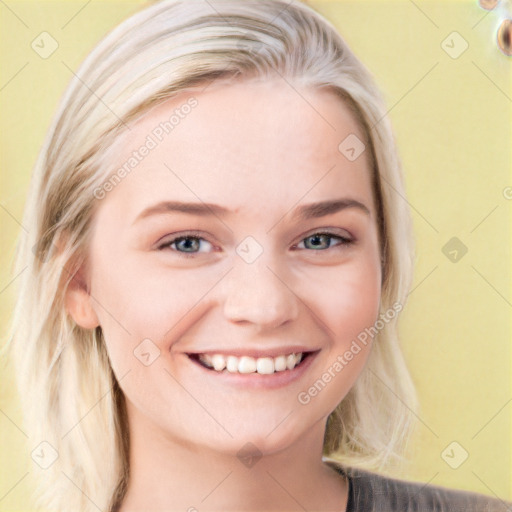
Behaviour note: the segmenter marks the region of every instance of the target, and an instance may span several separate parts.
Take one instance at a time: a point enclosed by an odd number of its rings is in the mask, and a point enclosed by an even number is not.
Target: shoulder
[[[400,480],[364,470],[353,468],[340,468],[339,470],[349,478],[349,501],[346,512],[408,512],[512,512],[512,503],[507,501],[477,493],[423,483]]]
[[[374,508],[369,510],[392,512],[390,511],[438,512],[505,512],[512,511],[512,504],[489,496],[472,492],[447,488],[423,483],[404,481],[361,470],[351,470],[348,475],[353,492],[354,512],[358,510],[368,510],[367,504],[371,503]]]

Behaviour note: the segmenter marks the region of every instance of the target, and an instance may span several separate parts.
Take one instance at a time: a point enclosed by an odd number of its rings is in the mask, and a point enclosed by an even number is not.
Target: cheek
[[[153,347],[153,351],[167,351],[166,341],[171,337],[176,340],[186,328],[191,317],[196,317],[206,299],[208,293],[218,279],[218,275],[196,270],[172,270],[163,266],[143,264],[137,256],[123,256],[111,254],[108,259],[98,260],[93,264],[94,271],[91,283],[91,292],[95,299],[96,309],[113,366],[120,373],[127,371],[134,360],[134,352],[145,347]]]
[[[325,356],[320,361],[298,398],[299,403],[315,409],[315,414],[330,414],[343,399],[353,386],[363,370],[371,350],[373,338],[368,335],[369,330],[375,323],[379,316],[380,296],[381,290],[379,269],[372,265],[356,265],[351,268],[347,267],[335,277],[331,276],[327,290],[318,300],[312,299],[317,305],[317,316],[322,322],[329,341]]]
[[[317,273],[314,286],[310,286],[309,300],[317,315],[327,328],[331,338],[345,340],[349,337],[354,337],[367,327],[373,325],[377,318],[379,313],[381,290],[381,276],[380,267],[371,259],[363,260],[359,259],[336,269],[331,269],[323,275]]]
[[[336,381],[344,388],[348,388],[355,380],[362,369],[370,351],[372,339],[367,333],[379,317],[381,293],[381,273],[378,258],[372,254],[367,257],[359,257],[335,270],[331,269],[322,277],[317,275],[315,286],[310,288],[309,304],[315,308],[315,315],[323,326],[323,330],[329,340],[328,356],[324,362],[324,371],[330,368],[336,362],[342,364],[344,377]],[[340,365],[336,364],[336,373],[341,372]]]
[[[321,273],[316,272],[316,280],[311,281],[315,285],[310,287],[308,307],[314,311],[316,320],[326,338],[325,353],[318,361],[297,397],[300,407],[314,417],[327,416],[339,405],[353,386],[363,370],[371,350],[372,339],[365,331],[374,325],[379,315],[381,287],[381,274],[378,259],[373,253],[368,252],[368,257],[360,256],[339,267],[326,269]]]

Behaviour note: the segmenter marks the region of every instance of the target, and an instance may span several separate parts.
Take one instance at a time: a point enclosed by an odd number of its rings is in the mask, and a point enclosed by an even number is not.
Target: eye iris
[[[180,247],[185,248],[185,252],[192,252],[199,249],[199,241],[197,238],[189,237],[183,237],[175,240],[176,245],[179,249],[179,245],[182,241],[186,243]],[[187,250],[191,248],[189,242],[192,242],[193,246],[191,251]]]
[[[306,246],[308,240],[315,240],[312,245],[313,248],[317,248],[319,247],[318,242],[322,237],[325,239],[329,240],[325,247],[323,248],[328,248],[330,245],[330,240],[331,236],[327,235],[317,234],[318,235],[313,235],[307,238],[306,239]],[[321,246],[321,241],[320,244]]]
[[[331,245],[332,239],[337,237],[324,233],[318,233],[310,236],[304,239],[304,244],[306,248],[321,249],[321,250],[328,249]],[[183,252],[191,253],[199,251],[200,242],[201,238],[192,236],[186,236],[182,237],[179,237],[174,240],[171,245],[175,244],[178,251]],[[322,248],[322,242],[324,243]]]

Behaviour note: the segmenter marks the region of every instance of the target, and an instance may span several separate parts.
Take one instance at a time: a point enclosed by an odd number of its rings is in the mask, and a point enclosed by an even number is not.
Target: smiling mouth
[[[306,359],[317,352],[309,351],[311,352],[300,352],[280,355],[276,357],[260,357],[256,358],[248,356],[243,356],[239,357],[231,355],[217,354],[187,354],[189,358],[206,369],[219,373],[250,374],[257,373],[263,375],[271,375],[275,373],[285,372],[293,370],[304,363]]]

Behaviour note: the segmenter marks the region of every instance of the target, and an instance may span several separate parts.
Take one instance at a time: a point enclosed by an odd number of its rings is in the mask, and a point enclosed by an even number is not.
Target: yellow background
[[[506,57],[496,48],[495,35],[500,18],[498,12],[486,12],[474,1],[359,1],[313,1],[307,2],[335,24],[358,57],[369,67],[385,95],[406,173],[408,199],[413,212],[417,251],[415,284],[402,317],[402,342],[421,400],[411,466],[405,478],[485,493],[512,500],[511,434],[512,405],[511,378],[511,201],[504,192],[511,186],[511,58]],[[73,71],[102,36],[146,2],[140,1],[11,1],[0,3],[0,227],[0,337],[4,344],[16,286],[12,265],[16,237],[20,231],[23,208],[31,170],[58,101]],[[20,428],[21,416],[10,372],[2,367],[0,398],[0,511],[30,510],[28,477],[33,469],[30,452],[40,441],[27,439]],[[31,43],[43,30],[53,35],[60,47],[46,60],[31,49]],[[453,440],[469,453],[467,461],[453,470],[440,455]],[[454,59],[445,52],[442,41],[452,41],[455,30],[469,45],[466,51]],[[454,263],[441,250],[453,236],[467,247],[467,253]],[[456,446],[453,456],[459,457],[462,449]]]

